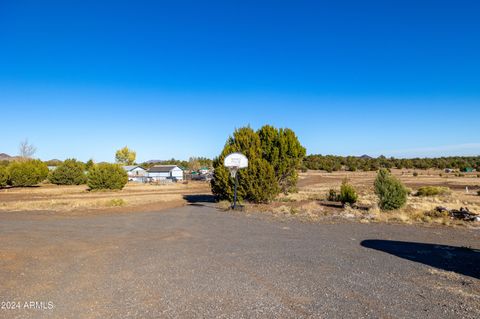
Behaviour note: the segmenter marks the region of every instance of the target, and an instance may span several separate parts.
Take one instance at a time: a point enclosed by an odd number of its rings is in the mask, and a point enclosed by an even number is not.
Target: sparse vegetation
[[[53,171],[50,174],[49,179],[51,183],[59,185],[76,185],[85,184],[87,180],[85,173],[85,164],[74,159],[67,159],[62,163]]]
[[[104,163],[100,163],[93,166],[88,173],[88,179],[87,183],[88,187],[92,190],[99,190],[104,189],[119,190],[123,188],[128,182],[128,178],[127,174],[120,165],[114,164]]]
[[[378,173],[376,179],[374,183],[375,193],[378,197],[379,201],[378,204],[381,210],[392,210],[397,209],[402,207],[406,204],[407,198],[407,190],[403,184],[386,169],[381,169]]]
[[[8,185],[20,187],[33,186],[45,180],[48,174],[48,168],[46,164],[39,160],[35,160],[29,159],[30,160],[19,161],[13,162],[9,164],[7,168],[8,181]]]
[[[112,207],[121,207],[126,205],[126,201],[120,198],[113,198],[107,202],[107,206]]]
[[[416,177],[419,175],[418,172],[413,172],[413,176]]]
[[[356,203],[358,199],[358,195],[354,187],[345,179],[342,183],[340,190],[340,194],[339,198],[343,205],[348,204],[352,205]]]
[[[424,186],[419,188],[416,194],[416,196],[429,196],[446,195],[450,193],[450,189],[448,187],[428,186]]]

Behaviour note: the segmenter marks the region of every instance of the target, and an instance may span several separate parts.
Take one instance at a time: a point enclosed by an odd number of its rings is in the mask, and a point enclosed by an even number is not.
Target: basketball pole
[[[236,209],[237,195],[237,191],[238,177],[237,173],[235,175],[234,193],[234,200],[233,207],[234,211]]]

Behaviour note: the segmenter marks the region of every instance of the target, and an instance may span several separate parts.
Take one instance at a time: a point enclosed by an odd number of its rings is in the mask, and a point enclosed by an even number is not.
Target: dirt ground
[[[27,318],[308,318],[480,318],[480,234],[477,230],[446,227],[419,227],[414,225],[364,224],[349,222],[329,223],[303,223],[293,219],[285,222],[263,216],[230,211],[225,213],[214,208],[215,203],[196,202],[179,208],[147,212],[87,214],[50,214],[43,212],[0,212],[0,318],[16,319]]]
[[[476,195],[480,187],[480,179],[476,172],[462,175],[452,173],[447,174],[439,170],[392,170],[393,174],[399,178],[411,191],[406,206],[398,211],[386,213],[380,211],[376,205],[377,199],[372,188],[377,172],[336,172],[310,171],[299,174],[298,192],[287,195],[281,195],[269,205],[247,205],[247,210],[271,213],[278,217],[301,218],[311,221],[342,218],[354,219],[364,222],[434,223],[448,225],[462,225],[480,227],[479,223],[466,223],[445,217],[433,217],[425,215],[439,205],[453,210],[465,207],[476,213],[480,213],[480,196]],[[154,185],[130,183],[121,191],[88,191],[86,186],[60,186],[45,184],[38,187],[0,189],[0,212],[25,211],[42,211],[51,213],[71,215],[98,212],[146,212],[182,206],[189,202],[189,196],[212,196],[208,182],[191,182],[187,184],[180,183],[163,185]],[[326,203],[326,195],[330,188],[338,190],[345,177],[354,186],[359,195],[358,206],[345,208],[337,203]],[[450,193],[446,195],[427,197],[413,196],[420,186],[434,186],[449,187]],[[223,203],[228,208],[230,203]]]
[[[149,211],[182,206],[187,202],[187,196],[206,193],[210,192],[209,184],[202,182],[189,182],[188,184],[178,183],[161,185],[130,183],[121,191],[89,191],[85,185],[73,186],[60,186],[48,184],[43,184],[37,187],[0,189],[0,211],[45,211],[71,214],[89,212],[116,211]]]
[[[282,195],[272,203],[267,205],[253,205],[247,208],[251,210],[259,210],[273,213],[280,217],[301,218],[313,221],[320,220],[342,218],[358,219],[362,222],[372,222],[431,223],[450,225],[463,225],[477,227],[479,223],[465,223],[461,221],[452,220],[448,217],[432,217],[427,214],[439,206],[455,209],[466,207],[471,211],[480,214],[480,197],[477,193],[480,188],[480,179],[476,173],[470,173],[459,176],[452,173],[447,174],[440,170],[401,170],[395,169],[391,172],[400,179],[411,191],[406,206],[399,210],[386,213],[379,210],[377,206],[377,198],[374,192],[373,184],[376,176],[376,172],[347,172],[343,171],[330,173],[322,171],[310,171],[299,174],[298,192],[287,195]],[[359,195],[357,208],[343,207],[337,203],[326,202],[327,193],[331,189],[339,190],[341,183],[345,179],[354,186]],[[416,191],[423,186],[433,186],[448,187],[450,194],[427,197],[415,196]],[[414,177],[414,171],[419,175]]]

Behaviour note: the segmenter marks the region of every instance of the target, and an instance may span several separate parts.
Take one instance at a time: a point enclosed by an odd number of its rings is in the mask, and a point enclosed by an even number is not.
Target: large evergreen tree
[[[289,129],[279,129],[266,125],[256,132],[249,127],[237,129],[231,137],[229,137],[220,156],[214,160],[215,175],[212,181],[212,192],[220,199],[232,200],[233,196],[233,181],[230,176],[228,169],[223,166],[223,161],[228,154],[235,152],[242,152],[249,160],[249,167],[238,172],[239,181],[238,194],[239,198],[255,202],[267,202],[274,198],[281,191],[286,192],[294,190],[298,176],[296,171],[305,155],[305,148],[302,147],[293,131]]]

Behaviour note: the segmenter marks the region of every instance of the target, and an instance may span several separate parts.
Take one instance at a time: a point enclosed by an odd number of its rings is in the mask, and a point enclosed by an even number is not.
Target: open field
[[[120,211],[129,210],[141,211],[154,210],[182,206],[187,201],[183,198],[187,195],[202,194],[209,191],[209,184],[201,182],[191,182],[187,184],[179,183],[159,185],[128,183],[122,191],[88,191],[86,185],[72,186],[60,186],[45,184],[37,187],[0,189],[0,211],[29,211],[46,210],[59,213],[64,212],[72,213],[90,211]]]
[[[438,206],[456,209],[467,207],[473,212],[480,213],[480,197],[476,194],[480,187],[480,178],[474,173],[462,175],[446,174],[438,170],[416,170],[417,176],[413,175],[414,170],[391,170],[412,191],[406,206],[400,210],[386,213],[379,210],[376,205],[377,198],[372,190],[376,172],[334,172],[310,171],[300,174],[298,185],[298,192],[287,195],[280,195],[273,203],[266,205],[247,205],[247,210],[271,213],[277,216],[300,218],[304,217],[312,221],[325,220],[331,218],[348,218],[365,222],[383,221],[388,222],[419,223],[433,223],[449,225],[464,225],[475,226],[479,223],[457,221],[445,216],[433,216],[428,213]],[[204,182],[190,182],[186,184],[179,183],[163,185],[140,184],[130,183],[121,191],[88,191],[86,186],[60,186],[45,184],[38,187],[0,189],[0,211],[36,211],[40,210],[61,213],[75,214],[84,212],[121,211],[152,211],[186,205],[186,195],[211,195],[209,184]],[[330,188],[339,189],[341,183],[346,177],[359,193],[358,208],[344,208],[334,203],[325,203],[326,195]],[[413,196],[421,186],[437,186],[449,188],[449,194],[426,197]]]
[[[454,221],[447,217],[428,216],[424,214],[439,206],[447,207],[451,209],[458,209],[462,207],[467,207],[473,212],[480,213],[480,196],[476,195],[480,187],[480,178],[477,177],[477,173],[464,174],[464,176],[456,176],[452,173],[447,174],[439,170],[395,170],[391,172],[400,179],[411,190],[411,194],[405,207],[397,211],[389,212],[380,212],[376,205],[377,199],[374,193],[373,185],[377,172],[348,172],[342,171],[330,173],[319,171],[310,171],[300,174],[298,185],[298,192],[286,196],[282,195],[274,202],[268,205],[255,205],[246,208],[254,211],[259,209],[266,212],[271,212],[286,216],[295,215],[306,217],[311,220],[323,219],[334,216],[358,219],[363,222],[376,221],[390,221],[411,223],[416,222],[464,225],[463,221]],[[359,194],[358,206],[362,209],[343,208],[333,204],[321,203],[326,200],[326,195],[330,188],[338,189],[345,178],[354,186]],[[414,196],[418,188],[424,186],[431,186],[448,187],[450,194],[427,197]],[[414,171],[419,176],[413,176]],[[468,186],[468,193],[465,191]]]

